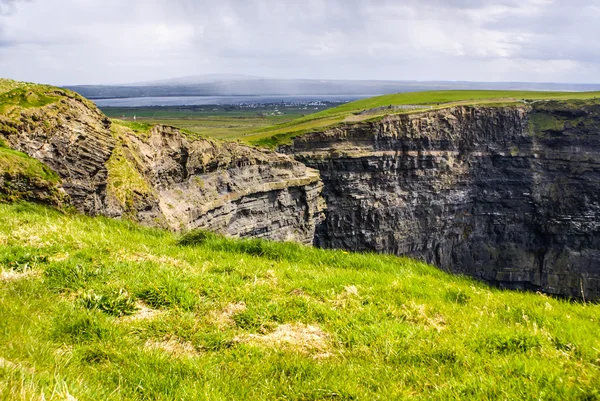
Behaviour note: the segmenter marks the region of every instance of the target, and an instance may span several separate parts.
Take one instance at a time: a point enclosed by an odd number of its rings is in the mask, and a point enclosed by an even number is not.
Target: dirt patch
[[[287,349],[310,355],[317,359],[327,358],[332,356],[331,349],[330,336],[316,325],[307,325],[300,323],[280,325],[273,332],[263,335],[257,335],[253,334],[235,337],[234,341],[259,346]]]
[[[209,318],[211,322],[221,329],[235,326],[235,322],[232,318],[237,314],[246,311],[247,307],[243,301],[239,303],[231,303],[226,306],[223,310],[219,311],[213,311],[209,314]]]
[[[126,322],[130,322],[144,320],[150,320],[155,318],[164,314],[164,311],[163,311],[149,307],[148,305],[138,300],[135,305],[137,310],[134,314],[122,317],[120,321]]]
[[[172,355],[176,357],[188,357],[197,356],[198,353],[194,346],[189,342],[181,339],[175,336],[168,336],[159,341],[153,340],[149,340],[144,344],[145,349],[150,350],[158,350]]]

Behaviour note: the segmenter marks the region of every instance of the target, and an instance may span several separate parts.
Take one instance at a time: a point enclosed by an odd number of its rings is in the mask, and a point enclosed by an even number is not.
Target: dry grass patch
[[[237,314],[246,311],[247,307],[243,301],[239,303],[231,303],[226,306],[223,310],[217,311],[212,311],[209,315],[209,320],[214,324],[220,329],[224,329],[226,328],[235,326],[235,322],[232,318]]]
[[[440,333],[445,328],[446,322],[444,318],[441,314],[432,312],[428,309],[427,305],[417,304],[413,302],[409,302],[409,303],[402,305],[402,315],[405,321],[415,324],[422,325],[427,329],[433,329]]]
[[[298,352],[309,355],[316,359],[328,358],[332,356],[331,349],[330,335],[317,326],[298,323],[292,323],[279,326],[272,332],[264,335],[257,335],[253,334],[235,337],[234,341],[259,346],[284,349]]]
[[[11,270],[0,270],[0,281],[5,282],[9,282],[26,279],[31,278],[39,277],[40,272],[32,270],[26,270],[22,272]]]
[[[195,347],[189,342],[179,338],[175,336],[167,336],[159,341],[153,340],[149,340],[145,343],[144,348],[148,350],[156,350],[164,352],[169,354],[175,357],[189,357],[198,356],[199,354]]]
[[[256,276],[253,282],[253,285],[259,286],[260,285],[266,285],[276,287],[278,284],[278,279],[276,274],[274,270],[267,270],[267,271],[263,273],[260,277]]]
[[[34,369],[26,367],[19,363],[16,363],[0,357],[0,369],[5,369],[10,370],[19,371],[23,372],[27,374],[33,374],[35,373]]]
[[[359,293],[358,289],[354,284],[349,286],[345,286],[343,291],[330,301],[336,309],[344,309],[350,306],[359,307],[362,299]]]
[[[143,302],[137,300],[135,304],[136,310],[134,314],[121,317],[120,320],[124,322],[132,322],[144,320],[151,320],[155,318],[164,314],[165,312],[161,310],[155,309],[152,308]]]
[[[162,255],[160,256],[149,253],[136,253],[132,254],[122,250],[117,253],[116,257],[119,260],[136,263],[141,263],[148,262],[155,263],[161,265],[166,265],[176,267],[182,269],[186,269],[191,268],[191,265],[186,261],[167,256]]]

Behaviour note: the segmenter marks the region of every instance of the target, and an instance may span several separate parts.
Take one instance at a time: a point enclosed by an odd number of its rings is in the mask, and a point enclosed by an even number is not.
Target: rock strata
[[[62,187],[69,196],[74,206],[83,212],[94,215],[101,214],[105,208],[107,171],[106,164],[115,145],[110,130],[110,121],[90,102],[72,93],[56,89],[47,89],[47,94],[61,98],[59,100],[40,107],[21,108],[12,112],[19,117],[11,119],[1,118],[0,136],[12,148],[27,154],[48,166],[59,175],[62,181]]]
[[[459,107],[416,114],[387,116],[379,121],[336,127],[325,132],[308,134],[295,139],[293,145],[279,150],[295,155],[296,159],[320,171],[328,210],[326,219],[316,232],[316,246],[362,251],[374,251],[413,256],[454,272],[466,274],[506,287],[538,290],[570,297],[600,298],[600,105],[590,102],[545,102],[537,104],[506,107]]]
[[[313,242],[315,227],[323,217],[324,202],[321,196],[322,186],[318,171],[309,168],[290,157],[272,152],[262,151],[235,143],[224,143],[193,137],[171,127],[159,126],[135,131],[139,125],[111,121],[89,101],[72,92],[47,86],[3,81],[4,92],[0,92],[0,148],[25,153],[22,157],[15,153],[10,155],[26,167],[12,168],[10,159],[0,161],[0,200],[24,199],[59,205],[70,204],[86,214],[128,218],[148,225],[165,227],[176,230],[204,229],[240,237],[257,237],[274,240],[290,240],[308,244]],[[39,181],[29,165],[53,179]],[[35,164],[27,157],[35,159],[43,164]]]
[[[289,240],[309,244],[313,242],[315,227],[323,216],[324,203],[320,195],[322,188],[318,171],[308,168],[290,157],[229,142],[218,142],[205,139],[189,140],[175,128],[155,125],[146,138],[129,133],[127,142],[130,153],[135,155],[136,167],[153,189],[153,196],[156,201],[152,208],[161,215],[168,226],[173,229],[203,229],[241,237],[256,237],[277,240]]]

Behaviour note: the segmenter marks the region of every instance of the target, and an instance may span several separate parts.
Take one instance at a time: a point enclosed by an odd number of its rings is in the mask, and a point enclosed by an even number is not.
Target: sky
[[[203,74],[240,74],[277,78],[483,81],[600,83],[600,0],[251,0],[0,0],[0,77],[59,85],[124,83]]]

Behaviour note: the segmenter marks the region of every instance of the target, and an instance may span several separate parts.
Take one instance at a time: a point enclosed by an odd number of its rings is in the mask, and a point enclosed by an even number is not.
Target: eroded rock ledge
[[[243,237],[257,237],[278,240],[291,240],[308,244],[313,242],[315,226],[323,217],[324,202],[321,197],[322,185],[318,171],[307,167],[288,156],[256,149],[235,143],[219,142],[203,139],[189,140],[175,128],[156,125],[145,137],[123,128],[118,137],[124,159],[147,185],[131,189],[141,194],[145,193],[144,200],[134,198],[132,202],[112,202],[111,215],[131,214],[137,219],[147,224],[160,222],[173,229],[203,229]]]
[[[321,247],[411,255],[455,272],[467,274],[502,286],[539,290],[564,296],[600,298],[600,105],[593,102],[545,102],[540,104],[503,107],[460,107],[417,114],[389,116],[380,121],[357,124],[302,136],[294,140],[293,145],[279,150],[295,155],[296,159],[320,171],[325,187],[324,194],[328,208],[326,221],[317,229],[315,244]]]

